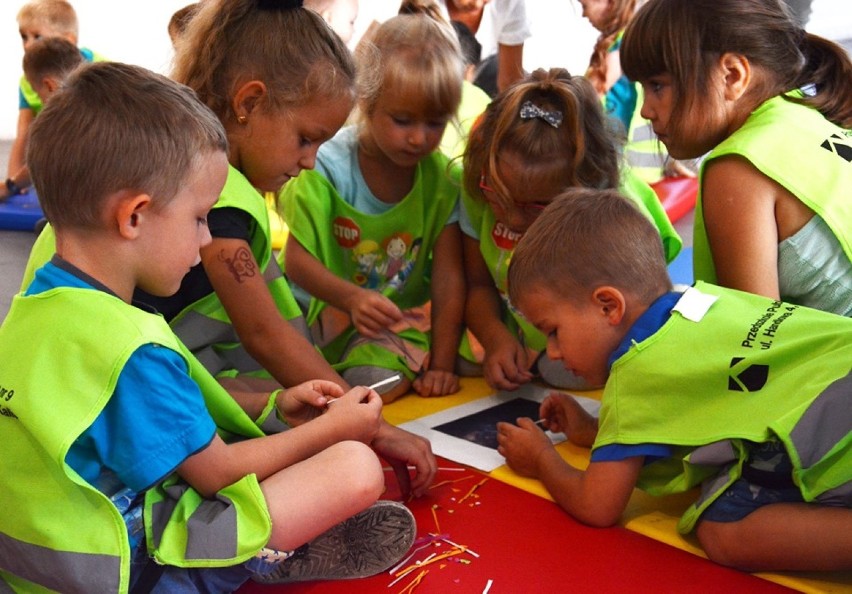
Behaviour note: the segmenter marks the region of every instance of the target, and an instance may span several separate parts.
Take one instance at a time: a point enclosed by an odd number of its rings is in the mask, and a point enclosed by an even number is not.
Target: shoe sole
[[[282,583],[321,580],[334,580],[353,579],[371,576],[387,570],[399,561],[412,546],[416,533],[416,524],[413,514],[406,506],[398,502],[382,500],[332,528],[298,549],[275,570],[265,576],[256,576],[254,580],[261,583]]]

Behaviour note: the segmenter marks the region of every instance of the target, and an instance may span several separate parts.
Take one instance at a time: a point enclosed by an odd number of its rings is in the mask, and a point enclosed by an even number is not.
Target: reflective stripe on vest
[[[209,372],[214,375],[226,370],[234,369],[241,373],[256,373],[263,372],[263,367],[247,352],[229,319],[222,320],[207,314],[207,302],[217,309],[221,307],[218,296],[213,293],[203,299],[174,320],[171,325],[175,332]],[[310,335],[307,324],[290,293],[289,287],[277,263],[271,259],[263,273],[264,279],[280,312],[301,335],[310,341]]]
[[[121,557],[117,556],[53,550],[47,547],[24,542],[0,532],[0,563],[3,569],[31,582],[60,592],[88,594],[92,592],[117,592],[120,588],[120,573]]]

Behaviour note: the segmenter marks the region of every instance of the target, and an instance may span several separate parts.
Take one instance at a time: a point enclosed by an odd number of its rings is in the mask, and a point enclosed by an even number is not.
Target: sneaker
[[[282,583],[321,580],[336,580],[368,577],[385,571],[398,562],[412,546],[416,533],[416,524],[412,512],[402,503],[381,499],[365,510],[338,524],[308,543],[296,549],[293,554],[269,574],[253,577],[254,581],[262,583]]]

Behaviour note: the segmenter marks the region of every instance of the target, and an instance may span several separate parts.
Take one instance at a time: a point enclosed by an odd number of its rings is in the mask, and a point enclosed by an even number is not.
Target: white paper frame
[[[541,403],[553,390],[532,384],[527,384],[512,392],[503,391],[402,424],[401,428],[429,440],[435,454],[449,460],[488,472],[505,464],[505,458],[495,450],[433,429],[436,427],[488,409],[518,398],[523,398]],[[572,394],[581,406],[593,416],[598,416],[600,401]],[[553,444],[565,441],[564,433],[555,434],[548,431],[547,434]]]

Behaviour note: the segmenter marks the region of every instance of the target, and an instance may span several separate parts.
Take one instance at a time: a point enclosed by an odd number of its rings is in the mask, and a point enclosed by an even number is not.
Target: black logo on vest
[[[819,146],[829,151],[836,154],[848,162],[852,162],[852,141],[839,134],[833,134]]]
[[[738,365],[745,359],[741,357],[733,357],[730,364],[731,374],[729,375],[728,386],[729,391],[746,392],[756,392],[763,388],[768,380],[769,366],[764,364]]]

